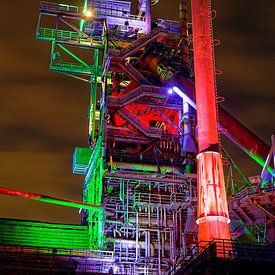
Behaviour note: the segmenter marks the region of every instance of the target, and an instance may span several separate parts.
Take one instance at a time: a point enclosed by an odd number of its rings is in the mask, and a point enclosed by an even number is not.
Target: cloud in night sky
[[[78,146],[87,147],[87,119],[89,86],[85,83],[48,71],[50,43],[35,41],[35,30],[39,9],[39,0],[28,1],[14,0],[12,1],[1,1],[0,16],[1,23],[0,66],[0,154],[1,167],[0,180],[2,186],[72,199],[80,200],[83,177],[71,174],[71,161],[74,147]],[[222,105],[266,142],[270,144],[271,127],[275,128],[275,97],[274,93],[275,81],[275,25],[273,21],[275,12],[275,0],[266,0],[262,5],[259,1],[215,0],[212,5],[217,12],[217,17],[214,21],[214,35],[223,43],[215,49],[217,68],[222,69],[223,75],[217,79],[219,94],[227,99]],[[56,222],[79,223],[78,210],[14,198],[1,196],[0,217],[6,217]],[[154,16],[177,20],[178,0],[160,0],[160,3],[153,7]],[[247,158],[241,153],[235,153],[235,162],[245,165]],[[83,1],[62,0],[63,3],[78,4]],[[257,173],[259,167],[250,172]]]

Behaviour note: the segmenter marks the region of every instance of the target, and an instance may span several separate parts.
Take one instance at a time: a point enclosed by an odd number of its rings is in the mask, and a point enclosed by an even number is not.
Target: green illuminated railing
[[[54,41],[72,43],[70,44],[75,44],[88,47],[97,48],[101,48],[102,46],[101,42],[97,41],[90,37],[86,37],[81,34],[81,33],[73,31],[65,30],[58,30],[50,28],[44,28],[40,27],[37,31],[36,34],[36,38],[39,40]]]
[[[43,27],[39,28],[36,34],[37,39],[42,39],[51,40],[62,39],[79,40],[82,36],[80,33],[66,30],[59,30],[48,28],[41,28]],[[84,37],[82,38],[91,41],[90,37],[89,39],[88,39]]]
[[[91,67],[89,68],[79,63],[65,62],[52,62],[50,65],[50,70],[57,71],[67,72],[72,73],[86,74],[91,75],[92,73],[92,69]]]
[[[38,247],[45,247],[65,249],[89,249],[88,230],[86,226],[59,224],[46,223],[30,221],[16,220],[4,219],[0,219],[0,244],[11,245],[31,246]]]
[[[40,10],[43,11],[57,11],[64,12],[77,13],[81,12],[81,8],[77,6],[74,6],[65,4],[51,3],[43,1],[40,4]]]
[[[55,71],[60,71],[64,72],[81,74],[94,75],[95,73],[95,69],[93,66],[87,67],[80,63],[67,62],[61,61],[62,62],[52,61],[50,65],[50,70]],[[102,72],[101,67],[99,67],[98,70],[98,76],[101,76]]]

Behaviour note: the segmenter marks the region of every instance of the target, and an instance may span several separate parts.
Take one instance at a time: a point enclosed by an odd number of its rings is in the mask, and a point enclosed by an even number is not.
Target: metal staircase
[[[121,60],[118,64],[125,73],[133,80],[138,83],[142,84],[149,85],[150,83],[141,73],[128,62],[122,61]]]
[[[123,59],[127,57],[132,55],[150,43],[155,39],[161,35],[167,35],[167,32],[163,30],[160,28],[154,28],[150,33],[146,34],[132,43],[127,47],[126,47],[119,52],[120,57]]]
[[[144,122],[132,112],[130,110],[125,107],[124,108],[120,108],[117,112],[121,118],[122,118],[132,126],[136,129],[142,133],[147,137],[149,137],[149,128],[145,122]],[[160,136],[158,135],[157,135],[158,137]]]
[[[165,97],[166,88],[148,85],[141,85],[137,87],[121,96],[122,97],[108,96],[107,99],[108,105],[112,107],[122,107],[126,105],[130,104],[134,102],[138,102],[141,98],[150,96],[152,98],[156,98],[156,99],[160,98],[165,99],[166,103],[168,100],[166,96]],[[165,108],[166,106],[163,104],[162,106],[159,102],[158,107],[162,108],[161,107]],[[173,109],[177,109],[173,105]]]
[[[240,219],[246,224],[250,224],[251,225],[255,223],[260,224],[265,224],[266,219],[275,219],[275,187],[273,183],[267,183],[264,187],[260,188],[252,187],[254,186],[248,187],[246,186],[239,191],[232,195],[232,198],[230,203],[231,207],[231,210],[233,218]]]

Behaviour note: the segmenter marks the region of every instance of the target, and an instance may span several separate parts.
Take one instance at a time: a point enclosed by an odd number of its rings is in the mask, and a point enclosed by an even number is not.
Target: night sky
[[[73,175],[71,171],[71,162],[75,146],[86,147],[88,138],[87,131],[87,117],[89,88],[86,83],[48,71],[50,43],[35,41],[35,30],[39,9],[39,0],[14,0],[12,1],[1,1],[0,8],[1,32],[0,55],[0,90],[0,178],[1,186],[27,191],[80,200],[83,178],[79,175]],[[275,97],[274,93],[275,81],[275,0],[262,1],[250,0],[215,0],[212,7],[218,12],[214,24],[214,36],[222,41],[222,45],[216,48],[216,67],[223,70],[223,75],[217,79],[219,95],[227,99],[222,105],[269,145],[270,137],[275,131]],[[0,217],[36,220],[66,223],[79,223],[79,210],[0,195]],[[153,7],[154,17],[173,19],[177,20],[178,0],[160,0],[159,4]],[[248,175],[258,174],[261,170],[240,151],[236,152],[232,144],[234,159]],[[71,4],[79,4],[83,1],[64,1],[59,2]]]

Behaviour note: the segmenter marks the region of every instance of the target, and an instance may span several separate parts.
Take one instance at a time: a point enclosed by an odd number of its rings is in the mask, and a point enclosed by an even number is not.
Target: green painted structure
[[[33,221],[15,220],[0,218],[0,245],[14,245],[34,247],[60,248],[63,249],[89,249],[89,245],[88,230],[87,226],[73,225],[60,224],[52,223],[48,223]]]

